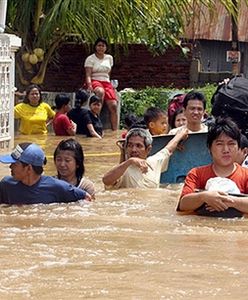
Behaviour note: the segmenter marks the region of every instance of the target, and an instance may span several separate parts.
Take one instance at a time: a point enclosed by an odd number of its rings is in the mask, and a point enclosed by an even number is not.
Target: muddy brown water
[[[118,135],[108,131],[103,140],[77,137],[84,149],[86,158],[86,176],[96,183],[97,191],[96,202],[84,204],[80,203],[10,207],[0,206],[0,299],[129,299],[247,299],[248,268],[246,264],[248,260],[248,223],[247,218],[227,220],[176,214],[175,209],[182,185],[169,185],[159,189],[140,190],[134,189],[125,189],[105,192],[101,180],[103,174],[112,166],[118,162],[118,149],[114,142]],[[51,135],[45,136],[16,136],[15,143],[30,141],[40,144],[45,151],[48,158],[48,163],[45,169],[45,174],[54,175],[55,171],[52,155],[57,144],[62,138]],[[7,165],[1,165],[1,177],[10,173]]]

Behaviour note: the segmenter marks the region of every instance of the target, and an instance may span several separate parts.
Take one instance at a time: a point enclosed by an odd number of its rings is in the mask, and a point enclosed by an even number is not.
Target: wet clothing
[[[66,114],[64,114],[57,112],[53,121],[53,128],[56,135],[61,136],[67,136],[69,135],[68,132],[69,129],[73,129],[73,125],[70,120]]]
[[[210,165],[198,167],[191,170],[186,177],[184,185],[181,193],[180,200],[184,196],[188,194],[193,193],[197,190],[204,190],[208,179],[212,178],[217,177],[213,169],[211,163]],[[235,164],[236,168],[232,174],[227,177],[229,179],[235,182],[240,192],[244,194],[248,194],[248,169],[242,167],[238,164]],[[222,212],[210,212],[205,209],[205,204],[204,204],[196,210],[200,215],[212,216],[225,217],[239,216],[243,214],[234,208],[230,208]],[[179,205],[176,209],[179,210]],[[234,214],[236,211],[236,215]]]
[[[81,189],[82,189],[88,193],[92,196],[96,195],[95,194],[95,189],[94,185],[92,181],[84,177],[80,180],[80,181],[78,185],[76,186]],[[59,178],[56,176],[54,176],[54,178]],[[62,180],[61,178],[60,180]]]
[[[80,134],[83,134],[87,136],[87,137],[91,137],[90,131],[89,130],[87,126],[88,124],[92,124],[96,132],[101,136],[102,136],[103,132],[103,127],[101,119],[97,116],[94,115],[91,111],[87,109],[88,110],[82,110],[80,120],[79,117],[76,117],[80,127]],[[67,116],[71,117],[71,115],[74,119],[71,120],[74,121],[75,119],[75,114],[73,110],[73,114],[70,114]]]
[[[84,177],[83,177],[79,183],[77,187],[82,189],[87,192],[92,196],[94,196],[96,192],[95,193],[95,188],[93,182],[90,180]]]
[[[180,198],[187,194],[194,193],[196,189],[204,190],[208,179],[216,177],[216,175],[213,170],[212,165],[211,163],[210,165],[194,168],[190,171],[186,177],[183,189]],[[247,194],[248,192],[248,170],[244,168],[237,164],[235,164],[236,168],[234,172],[229,176],[226,178],[230,179],[235,182],[241,193],[243,193]]]
[[[47,127],[46,123],[48,119],[50,119],[54,118],[55,114],[55,113],[47,103],[42,102],[38,106],[34,107],[27,103],[21,103],[17,104],[14,108],[14,115],[15,119],[20,119],[20,125],[19,129],[20,133],[29,135],[30,134],[46,134],[47,132]]]
[[[96,132],[101,136],[103,135],[103,125],[100,118],[98,117],[100,116],[96,116],[89,110],[88,114],[89,114],[90,119],[91,123],[93,126]],[[87,127],[87,136],[90,137],[91,135]]]
[[[113,186],[106,186],[107,189],[112,188],[155,188],[159,187],[160,181],[161,172],[167,171],[170,155],[170,154],[166,147],[161,150],[152,156],[147,157],[146,161],[152,168],[148,167],[148,172],[143,174],[138,167],[134,165],[129,166],[125,172],[117,181]]]
[[[87,126],[88,122],[85,122],[84,119],[89,120],[88,109],[84,108],[72,108],[67,114],[67,115],[73,122],[77,124],[76,134],[86,134],[87,130]]]
[[[84,190],[75,187],[71,185],[64,181],[53,178],[53,177],[42,175],[38,182],[31,186],[26,185],[19,181],[17,181],[11,176],[7,176],[3,178],[0,182],[0,203],[3,203],[11,205],[32,204],[36,204],[41,203],[45,204],[66,202],[74,202],[85,198],[86,194]]]

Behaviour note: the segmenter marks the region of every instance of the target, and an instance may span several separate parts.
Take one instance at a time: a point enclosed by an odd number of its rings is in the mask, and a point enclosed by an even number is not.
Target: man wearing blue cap
[[[11,174],[13,176],[5,176],[0,182],[0,203],[20,205],[21,204],[34,204],[41,203],[46,204],[58,202],[74,202],[83,199],[91,201],[91,196],[83,190],[73,186],[64,181],[56,179],[50,176],[42,175],[43,171],[43,167],[46,163],[46,158],[43,151],[38,145],[30,143],[22,143],[17,145],[13,152],[9,155],[0,156],[0,162],[10,164]]]

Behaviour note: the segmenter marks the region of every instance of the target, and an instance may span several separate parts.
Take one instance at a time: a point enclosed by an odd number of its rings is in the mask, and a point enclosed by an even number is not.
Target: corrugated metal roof
[[[201,12],[200,17],[194,17],[194,18],[187,27],[185,37],[191,39],[203,39],[212,40],[231,41],[231,18],[228,14],[224,6],[217,2],[216,7],[217,12],[211,17],[207,7],[203,6],[200,7]],[[242,1],[238,20],[238,41],[248,42],[248,21],[247,23],[248,15],[248,8],[244,1]]]

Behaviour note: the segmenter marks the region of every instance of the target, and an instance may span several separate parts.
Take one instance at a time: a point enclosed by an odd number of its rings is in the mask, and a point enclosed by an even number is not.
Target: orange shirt
[[[210,164],[210,165],[193,168],[187,175],[185,181],[180,198],[181,198],[185,195],[192,193],[194,193],[196,189],[204,190],[207,180],[211,178],[217,177],[212,168],[212,164]],[[235,182],[241,193],[243,193],[248,194],[248,169],[246,168],[241,167],[240,165],[236,164],[236,168],[234,172],[226,178],[230,179]]]

